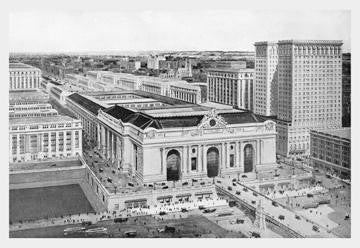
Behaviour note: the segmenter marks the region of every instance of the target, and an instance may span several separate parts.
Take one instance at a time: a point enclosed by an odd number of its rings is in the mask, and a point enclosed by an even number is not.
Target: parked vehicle
[[[202,212],[205,213],[212,213],[216,211],[215,207],[214,209],[206,209]]]
[[[124,233],[125,237],[132,238],[132,237],[136,237],[137,235],[137,231],[135,230],[130,230],[125,232]]]
[[[162,211],[160,211],[159,214],[160,216],[168,214],[166,212]]]
[[[231,188],[233,187],[229,186],[226,188],[230,191],[233,189]]]
[[[316,232],[320,232],[319,228],[318,227],[314,225],[312,228],[312,230]]]
[[[114,221],[116,223],[118,223],[127,222],[128,218],[115,218]]]
[[[86,226],[84,227],[92,225],[92,222],[90,221],[83,221],[82,224],[81,222],[82,226]]]
[[[278,207],[279,206],[277,202],[273,201],[272,200],[272,205],[276,207]]]
[[[241,192],[240,191],[236,191],[237,196],[238,195],[241,195]]]
[[[176,231],[175,227],[169,226],[165,226],[165,233],[174,233]]]
[[[284,220],[285,218],[285,216],[284,215],[280,215],[277,217],[281,220]]]

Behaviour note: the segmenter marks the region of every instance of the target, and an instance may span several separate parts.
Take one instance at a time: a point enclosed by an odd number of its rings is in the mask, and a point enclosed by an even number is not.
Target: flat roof
[[[347,128],[336,129],[318,130],[312,130],[314,131],[325,134],[335,136],[337,137],[351,140],[351,128],[349,127],[345,127]]]
[[[57,122],[69,122],[76,121],[76,119],[74,119],[68,116],[60,115],[58,116],[39,117],[20,118],[14,119],[10,119],[9,121],[9,125],[14,125],[33,124],[39,124]]]
[[[255,72],[255,69],[251,68],[238,68],[231,67],[227,68],[210,68],[206,70],[211,71],[228,72],[234,73],[245,72],[243,73],[249,72],[249,73],[251,72]]]
[[[21,63],[9,63],[9,69],[31,69],[40,70],[40,69],[27,64]]]

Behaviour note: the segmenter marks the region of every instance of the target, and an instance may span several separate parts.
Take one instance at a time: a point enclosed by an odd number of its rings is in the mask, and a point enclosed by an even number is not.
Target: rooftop
[[[9,125],[20,125],[39,124],[49,123],[58,122],[71,122],[76,120],[72,118],[71,117],[62,115],[58,115],[60,116],[39,117],[20,118],[13,119],[9,119]]]
[[[230,67],[228,68],[210,68],[206,70],[210,71],[227,72],[235,73],[244,72],[246,73],[247,72],[249,73],[252,72],[256,71],[252,68],[238,68]]]
[[[21,69],[28,69],[41,70],[37,68],[23,63],[9,63],[9,69],[14,69],[12,70]]]
[[[351,140],[351,129],[350,127],[346,127],[344,128],[337,129],[319,130],[314,130],[314,131],[328,135],[330,135],[345,139]]]
[[[97,115],[99,109],[105,110],[105,107],[83,96],[77,93],[74,93],[67,97],[78,104],[89,111],[95,115]]]

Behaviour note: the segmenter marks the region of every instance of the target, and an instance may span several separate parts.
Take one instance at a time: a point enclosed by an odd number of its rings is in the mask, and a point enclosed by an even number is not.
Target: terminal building
[[[9,66],[9,90],[20,90],[39,89],[40,87],[41,70],[39,69],[26,64],[20,63],[10,63]]]
[[[9,159],[10,163],[16,163],[34,161],[41,161],[53,158],[76,158],[82,155],[82,128],[81,121],[65,116],[60,116],[55,116],[24,118],[11,118],[9,121]]]
[[[275,123],[271,121],[262,122],[250,112],[232,109],[222,109],[216,110],[203,106],[184,102],[165,97],[154,99],[158,106],[143,106],[145,97],[143,92],[135,92],[104,94],[100,92],[91,96],[76,93],[69,96],[68,101],[69,108],[80,115],[87,115],[87,123],[93,126],[88,130],[84,126],[84,132],[97,133],[95,139],[98,151],[111,163],[114,168],[132,175],[140,183],[148,183],[196,178],[211,177],[222,175],[229,175],[236,176],[242,173],[254,173],[255,171],[271,169],[276,166],[275,145],[276,138]],[[131,100],[130,107],[119,106],[116,102],[123,103]]]
[[[342,129],[324,130],[310,130],[310,136],[311,152],[310,157],[311,165],[315,168],[321,169],[329,173],[338,175],[343,178],[350,179],[351,177],[351,128],[340,128]]]

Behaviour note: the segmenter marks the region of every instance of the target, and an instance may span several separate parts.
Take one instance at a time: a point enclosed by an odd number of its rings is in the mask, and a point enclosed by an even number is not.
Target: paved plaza
[[[74,185],[53,186],[49,187],[33,188],[10,190],[10,222],[28,221],[43,218],[49,218],[57,216],[89,212],[93,212],[93,209],[79,185],[73,184]]]

